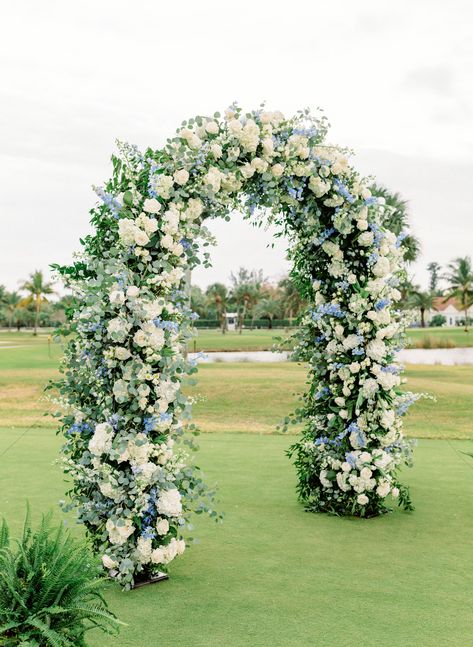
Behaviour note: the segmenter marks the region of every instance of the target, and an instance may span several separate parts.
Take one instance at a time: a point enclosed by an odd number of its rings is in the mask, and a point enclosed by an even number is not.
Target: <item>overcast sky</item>
[[[175,2],[102,0],[71,2],[47,0],[20,0],[0,3],[1,120],[0,125],[0,282],[12,289],[34,269],[46,270],[51,262],[67,262],[88,228],[88,212],[95,199],[90,185],[102,183],[111,174],[109,160],[116,138],[145,146],[159,147],[184,118],[221,110],[235,100],[249,110],[266,100],[269,109],[278,109],[290,114],[303,107],[323,107],[332,125],[329,141],[356,149],[355,166],[409,199],[412,225],[422,243],[423,255],[413,269],[417,282],[427,285],[426,264],[433,259],[444,264],[454,257],[473,253],[473,114],[473,3],[469,0],[414,0],[402,1],[240,0],[234,4],[217,0],[179,0]],[[273,237],[236,217],[230,223],[216,222],[211,225],[219,240],[212,269],[194,272],[194,282],[203,286],[227,276],[240,265],[263,269],[268,277],[277,278],[287,270],[282,243],[268,249]]]

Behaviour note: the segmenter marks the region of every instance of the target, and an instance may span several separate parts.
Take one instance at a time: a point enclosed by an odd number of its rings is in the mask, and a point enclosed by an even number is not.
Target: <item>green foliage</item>
[[[443,326],[446,322],[446,317],[440,314],[435,314],[431,319],[429,323],[430,328],[431,327],[439,327]]]
[[[98,577],[99,568],[86,546],[73,540],[61,525],[55,530],[51,525],[51,514],[43,516],[37,530],[33,532],[28,508],[21,540],[14,546],[10,540],[8,525],[4,519],[0,531],[0,646],[9,647],[15,645],[37,647],[82,647],[86,645],[84,636],[87,630],[98,628],[108,633],[116,633],[120,623],[109,610],[102,594],[103,580]]]

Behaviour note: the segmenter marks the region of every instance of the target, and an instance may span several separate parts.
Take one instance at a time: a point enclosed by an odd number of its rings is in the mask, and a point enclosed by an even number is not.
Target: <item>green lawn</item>
[[[218,330],[200,329],[194,341],[190,345],[190,350],[204,351],[269,350],[273,347],[275,337],[284,337],[288,335],[288,331],[283,329],[267,330],[243,330],[242,334],[232,331],[224,335]],[[473,331],[466,332],[461,328],[429,328],[423,329],[408,329],[409,347],[441,348],[458,347],[473,347]]]
[[[304,388],[305,368],[294,363],[242,363],[204,364],[200,367],[197,386],[187,390],[198,399],[194,411],[196,421],[203,431],[272,433],[280,420],[293,409],[297,401],[297,394]],[[473,406],[473,366],[409,366],[406,374],[409,390],[432,393],[437,398],[437,402],[422,400],[414,406],[406,420],[406,433],[411,436],[426,438],[470,438],[473,432],[471,417]],[[0,349],[0,425],[5,426],[28,426],[51,427],[54,421],[42,414],[49,405],[42,392],[42,387],[48,379],[57,376],[57,366],[61,351],[60,346],[53,343],[49,359],[47,338],[25,337],[17,347]]]
[[[194,534],[201,541],[172,564],[171,580],[126,594],[112,584],[106,593],[111,607],[126,624],[118,639],[91,633],[90,647],[147,647],[320,647],[466,647],[471,644],[471,614],[473,527],[471,500],[473,493],[473,460],[463,453],[472,449],[473,367],[408,366],[409,389],[434,393],[439,402],[420,401],[406,420],[407,435],[421,438],[415,453],[415,467],[402,475],[411,486],[416,511],[411,514],[399,512],[369,521],[307,514],[295,500],[295,472],[284,452],[293,439],[273,432],[275,423],[295,405],[295,394],[304,386],[305,368],[292,363],[221,363],[200,366],[198,386],[188,390],[199,400],[195,406],[195,420],[207,433],[200,437],[201,450],[197,458],[210,484],[218,483],[221,508],[227,516],[222,527],[198,517]],[[27,497],[37,517],[64,497],[66,487],[57,460],[61,439],[55,436],[51,419],[41,416],[47,404],[42,398],[41,385],[56,374],[61,348],[53,345],[50,359],[46,339],[25,336],[0,339],[18,347],[0,349],[0,509],[18,534]],[[74,534],[82,533],[68,516]]]
[[[466,333],[462,327],[447,328],[443,327],[423,328],[410,329],[407,331],[410,342],[410,347],[436,348],[455,347],[469,347],[473,346],[473,330],[471,329]]]
[[[201,541],[173,563],[170,581],[125,594],[112,584],[106,594],[112,609],[128,624],[117,639],[90,633],[90,646],[235,647],[352,647],[360,645],[367,647],[463,647],[471,644],[471,613],[473,526],[470,501],[473,494],[472,460],[459,453],[469,445],[458,441],[422,441],[416,451],[416,466],[403,475],[410,485],[417,510],[411,514],[398,511],[370,521],[306,514],[294,498],[295,472],[283,453],[289,444],[288,437],[251,434],[221,434],[202,435],[199,460],[210,483],[219,482],[220,506],[227,518],[221,527],[199,518],[194,534]],[[36,512],[54,505],[63,496],[64,486],[58,466],[54,464],[60,442],[50,429],[28,431],[2,458],[1,508],[18,533],[26,496]],[[2,429],[0,452],[18,436],[19,430]]]

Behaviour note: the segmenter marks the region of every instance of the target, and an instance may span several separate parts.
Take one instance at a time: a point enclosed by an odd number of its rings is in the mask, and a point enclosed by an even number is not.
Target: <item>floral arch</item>
[[[400,296],[397,286],[403,271],[401,240],[383,226],[387,208],[369,191],[368,184],[349,164],[343,150],[324,144],[327,130],[326,118],[303,111],[291,118],[261,109],[245,114],[234,105],[223,116],[190,118],[161,149],[144,152],[119,142],[119,155],[113,157],[113,176],[104,188],[95,189],[101,201],[91,212],[95,233],[82,240],[83,250],[72,266],[57,268],[72,289],[76,300],[70,328],[75,333],[67,348],[60,389],[68,409],[63,417],[65,471],[72,476],[71,499],[110,575],[129,588],[137,577],[153,575],[186,549],[181,534],[192,510],[219,518],[212,508],[212,497],[186,453],[193,443],[184,439],[184,428],[190,428],[190,403],[180,390],[183,379],[197,370],[183,351],[192,331],[193,317],[183,292],[185,271],[203,260],[198,244],[206,238],[205,218],[225,217],[236,208],[254,220],[265,216],[289,238],[294,280],[310,304],[300,326],[296,357],[308,365],[308,389],[294,418],[304,422],[302,436],[291,448],[299,478],[298,494],[307,509],[343,515],[373,516],[387,510],[388,494],[410,509],[409,491],[398,482],[398,468],[410,458],[409,444],[403,439],[401,417],[414,398],[399,390],[401,367],[395,362],[395,351],[401,346],[404,327],[402,315],[395,305]]]

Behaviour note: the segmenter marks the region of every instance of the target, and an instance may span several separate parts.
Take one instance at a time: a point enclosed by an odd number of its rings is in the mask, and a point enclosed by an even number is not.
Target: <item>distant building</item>
[[[444,325],[448,327],[458,326],[465,320],[465,312],[461,309],[461,305],[455,297],[450,297],[445,302],[445,297],[439,296],[441,297],[435,297],[433,303],[433,307],[426,315],[426,321],[429,322],[432,318],[434,316],[438,314],[442,315],[446,318],[446,322]]]
[[[226,317],[227,329],[230,330],[236,330],[237,321],[238,313],[226,313]]]

